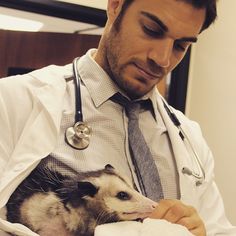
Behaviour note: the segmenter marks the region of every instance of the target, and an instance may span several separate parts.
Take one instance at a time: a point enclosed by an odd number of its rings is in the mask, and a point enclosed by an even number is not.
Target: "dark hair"
[[[202,31],[208,28],[215,20],[217,16],[216,1],[218,0],[176,0],[179,1],[184,1],[192,5],[196,8],[203,9],[201,8],[205,8],[206,10],[206,15],[205,20],[202,27],[201,31]],[[120,23],[124,14],[127,9],[135,0],[125,0],[122,6],[121,12],[119,14],[114,24],[115,27],[118,31],[119,29]]]
[[[122,6],[122,8],[114,23],[114,27],[116,30],[118,32],[120,28],[120,24],[124,15],[124,14],[127,9],[131,4],[134,0],[125,0]]]
[[[217,0],[180,0],[191,4],[192,5],[196,8],[200,8],[198,9],[205,8],[206,10],[206,15],[205,20],[202,27],[201,31],[202,31],[208,28],[215,20],[217,16],[217,12],[216,3]]]

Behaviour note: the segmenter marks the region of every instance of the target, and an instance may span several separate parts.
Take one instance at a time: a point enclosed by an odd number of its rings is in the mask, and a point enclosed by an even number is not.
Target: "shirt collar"
[[[80,76],[83,84],[85,85],[88,90],[93,101],[96,107],[98,107],[108,100],[116,93],[118,92],[122,93],[115,83],[103,69],[96,62],[93,58],[93,56],[97,49],[90,49],[85,55],[80,58],[77,67]],[[146,99],[150,99],[152,104],[153,109],[154,117],[157,122],[159,127],[163,128],[163,132],[167,130],[162,119],[159,111],[157,105],[157,96],[161,96],[158,91],[157,88],[151,89],[151,91],[141,98],[142,100]]]
[[[84,84],[88,90],[93,101],[96,107],[98,107],[106,101],[117,92],[119,91],[118,87],[116,85],[110,78],[106,72],[99,66],[93,58],[93,56],[96,51],[96,49],[90,49],[85,55],[81,57],[78,63],[77,68],[81,77],[82,83],[85,83]]]

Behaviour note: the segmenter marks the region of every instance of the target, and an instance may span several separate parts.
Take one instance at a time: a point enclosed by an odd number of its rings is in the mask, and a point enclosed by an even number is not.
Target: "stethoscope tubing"
[[[182,172],[182,173],[186,174],[191,175],[197,179],[196,184],[198,186],[202,184],[205,179],[205,171],[203,167],[203,165],[200,159],[198,154],[192,144],[188,136],[181,126],[181,123],[173,111],[170,106],[168,106],[164,100],[163,98],[163,100],[164,108],[175,126],[176,126],[179,131],[179,135],[183,142],[186,140],[187,143],[190,148],[192,153],[193,153],[193,158],[194,158],[197,165],[198,171],[199,173],[194,172],[196,171],[191,170],[187,167],[183,167]]]
[[[80,81],[81,79],[77,69],[77,63],[79,59],[79,57],[78,57],[74,59],[73,64],[74,81],[75,97],[75,109],[76,107],[75,114],[75,123],[79,122],[83,122],[82,102],[81,95]]]
[[[77,67],[77,63],[79,59],[79,57],[75,58],[72,64],[73,66],[74,79],[75,99],[75,121],[73,126],[72,127],[68,127],[65,132],[65,139],[66,143],[74,149],[81,150],[85,149],[89,146],[90,142],[90,138],[92,131],[91,127],[86,123],[83,120],[82,106],[81,91],[80,84],[81,78],[78,72]]]

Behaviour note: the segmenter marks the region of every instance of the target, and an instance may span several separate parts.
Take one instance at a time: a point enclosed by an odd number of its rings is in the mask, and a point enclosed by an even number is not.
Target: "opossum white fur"
[[[12,195],[7,204],[7,217],[9,221],[21,223],[27,226],[41,236],[49,236],[53,235],[64,236],[90,236],[94,234],[94,230],[97,225],[112,222],[127,220],[145,219],[151,213],[157,204],[134,190],[125,178],[120,176],[111,166],[107,166],[105,169],[81,173],[75,176],[64,176],[56,172],[51,172],[37,168],[30,175],[16,190]]]

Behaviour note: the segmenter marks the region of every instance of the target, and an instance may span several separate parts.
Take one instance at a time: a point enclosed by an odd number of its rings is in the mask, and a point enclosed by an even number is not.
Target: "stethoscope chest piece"
[[[65,136],[66,134],[66,140],[69,145],[74,148],[80,150],[87,148],[90,142],[90,138],[91,134],[92,131],[90,126],[89,126],[84,122],[79,122],[76,122],[73,127],[69,127],[66,131]]]

